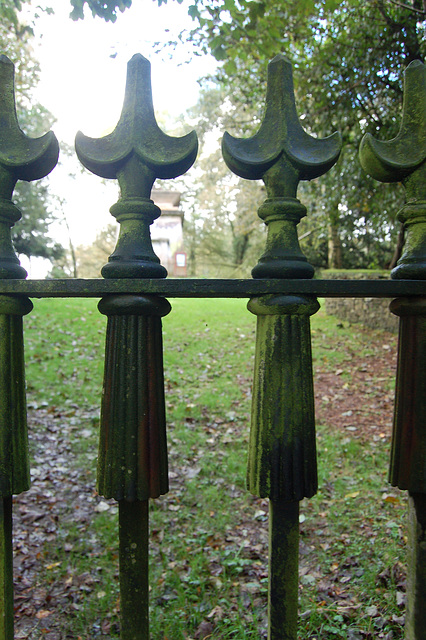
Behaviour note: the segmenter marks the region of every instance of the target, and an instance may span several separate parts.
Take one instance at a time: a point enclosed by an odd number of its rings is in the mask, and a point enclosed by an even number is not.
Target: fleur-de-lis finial
[[[165,277],[167,273],[152,249],[149,226],[162,212],[150,199],[151,190],[156,178],[171,179],[183,174],[191,167],[197,155],[198,145],[196,133],[192,132],[176,139],[163,133],[156,122],[152,98],[150,64],[141,54],[135,54],[129,62],[124,103],[120,119],[113,133],[99,139],[88,138],[79,132],[76,137],[76,152],[82,164],[92,172],[104,178],[118,179],[121,192],[119,201],[111,207],[111,212],[120,223],[120,235],[116,249],[101,272],[106,277]]]
[[[403,254],[392,273],[392,278],[426,278],[426,102],[426,67],[420,60],[414,60],[406,69],[404,75],[404,96],[402,122],[398,135],[394,139],[387,141],[376,140],[371,134],[366,134],[360,144],[360,162],[367,174],[381,182],[402,182],[406,192],[406,204],[398,214],[398,219],[405,224],[407,235]]]
[[[268,67],[268,78],[265,115],[259,130],[253,137],[246,139],[236,138],[225,132],[222,143],[223,157],[231,170],[241,177],[248,179],[263,179],[269,197],[259,209],[259,215],[268,226],[267,250],[252,273],[254,277],[297,277],[301,278],[312,277],[313,269],[307,262],[301,251],[298,243],[296,225],[306,213],[306,209],[296,197],[299,180],[311,180],[328,171],[338,159],[341,147],[341,134],[336,133],[324,139],[317,139],[307,134],[302,127],[296,112],[291,64],[281,53],[271,61]]]
[[[58,142],[52,131],[38,138],[32,138],[25,135],[20,128],[18,123],[15,104],[14,87],[14,64],[4,55],[0,55],[0,207],[0,278],[26,278],[26,271],[20,265],[12,245],[10,231],[11,227],[21,218],[21,213],[11,200],[17,180],[33,181],[46,176],[53,169],[57,162],[59,150]]]

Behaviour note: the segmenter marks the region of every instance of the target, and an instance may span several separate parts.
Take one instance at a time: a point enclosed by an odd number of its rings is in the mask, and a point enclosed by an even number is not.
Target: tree
[[[265,240],[262,221],[257,216],[257,208],[262,198],[262,183],[246,183],[230,173],[221,156],[219,138],[225,128],[238,119],[241,131],[245,131],[248,121],[244,114],[238,115],[238,105],[233,104],[232,97],[228,97],[216,86],[204,88],[201,92],[197,105],[188,112],[187,116],[190,121],[196,123],[200,146],[200,152],[195,170],[184,182],[182,192],[189,218],[185,220],[184,232],[185,244],[189,255],[188,266],[192,275],[236,277],[248,275],[262,253]]]
[[[17,29],[19,22],[18,18],[18,14],[27,0],[2,0],[0,7],[0,16],[2,25],[9,25]]]
[[[202,91],[198,105],[188,113],[191,120],[198,123],[197,128],[200,138],[201,153],[197,165],[200,172],[188,199],[194,203],[192,207],[193,224],[190,228],[192,254],[198,253],[198,265],[203,264],[210,274],[247,275],[263,251],[264,237],[263,224],[256,215],[257,208],[262,201],[261,184],[239,180],[230,174],[220,156],[218,138],[225,129],[230,129],[237,135],[245,135],[248,129],[253,127],[252,117],[258,123],[257,117],[234,101],[233,93],[227,96],[224,89],[215,88]],[[357,144],[347,145],[336,170],[320,180],[300,186],[300,196],[310,212],[300,225],[300,237],[302,249],[315,267],[337,266],[356,267],[384,267],[390,262],[392,254],[392,226],[389,222],[389,210],[397,210],[394,192],[385,197],[369,178],[361,175],[357,162],[358,174],[353,175],[355,161],[348,162],[346,154],[357,154]],[[214,138],[215,151],[207,154],[202,148],[211,146],[210,137]],[[340,175],[340,189],[336,189],[336,174]]]
[[[25,255],[29,258],[33,256],[45,258],[50,260],[57,259],[62,255],[64,250],[62,246],[52,240],[49,236],[49,226],[55,217],[51,209],[52,198],[47,186],[41,183],[33,185],[27,182],[19,182],[15,188],[14,199],[23,213],[22,218],[12,230],[12,238],[16,253]]]
[[[0,48],[7,51],[15,66],[15,87],[17,114],[20,127],[29,136],[38,137],[51,128],[54,118],[41,104],[32,104],[32,94],[39,77],[39,67],[32,54],[31,43],[32,33],[30,28],[19,23],[16,14],[22,7],[20,0],[6,0],[0,7]],[[64,249],[49,237],[49,227],[55,218],[52,208],[53,201],[47,185],[45,181],[29,182],[19,181],[15,187],[13,199],[22,213],[22,218],[12,229],[12,238],[17,253],[28,257],[35,256],[51,259],[59,258]]]
[[[82,19],[84,16],[84,6],[87,5],[94,16],[98,16],[107,21],[115,22],[117,15],[117,10],[122,12],[132,4],[132,0],[70,0],[73,9],[70,15],[71,18],[75,20]]]
[[[386,138],[392,137],[398,128],[401,99],[401,70],[413,60],[424,58],[426,9],[423,0],[303,0],[296,3],[286,0],[194,0],[188,9],[195,25],[188,37],[200,51],[209,52],[221,63],[216,78],[228,91],[232,90],[233,101],[251,113],[254,126],[260,119],[260,106],[264,100],[267,62],[279,52],[287,53],[294,65],[298,109],[306,128],[321,137],[337,129],[342,131],[345,149],[337,169],[319,181],[319,187],[303,189],[303,197],[311,201],[317,196],[316,210],[324,213],[328,236],[330,266],[339,266],[349,259],[356,262],[355,255],[365,266],[378,261],[383,264],[390,261],[400,227],[393,222],[401,201],[397,191],[380,189],[380,196],[376,196],[376,187],[362,172],[357,159],[357,148],[362,134],[369,131]],[[101,15],[103,6],[110,12],[123,9],[130,4],[111,1],[104,3],[90,0],[89,5],[93,13]],[[382,255],[375,255],[371,262],[371,238],[381,238]]]
[[[48,277],[55,278],[64,278],[72,277],[93,278],[100,277],[100,272],[102,268],[115,248],[117,239],[117,225],[112,223],[99,232],[91,245],[80,245],[75,248],[70,244],[70,248],[55,260],[51,271]]]
[[[424,58],[425,42],[423,29],[426,15],[423,4],[416,0],[409,6],[389,0],[363,0],[291,3],[285,0],[257,2],[224,1],[216,3],[195,3],[192,13],[198,24],[191,34],[192,40],[223,62],[217,77],[224,87],[232,87],[233,98],[255,113],[258,104],[262,104],[265,90],[266,61],[282,50],[292,59],[295,70],[295,86],[298,109],[305,127],[312,133],[322,137],[337,129],[342,131],[345,149],[338,167],[312,185],[301,189],[304,202],[311,200],[325,213],[329,239],[329,266],[341,267],[348,256],[365,267],[377,262],[377,255],[370,261],[367,239],[373,236],[387,240],[380,246],[386,251],[378,258],[381,265],[390,262],[392,254],[390,239],[394,241],[400,226],[395,226],[394,219],[402,198],[392,189],[376,191],[376,186],[363,174],[357,159],[358,145],[363,133],[368,130],[385,138],[393,137],[397,130],[402,96],[400,71],[415,58]],[[354,247],[358,248],[358,261],[354,259]]]

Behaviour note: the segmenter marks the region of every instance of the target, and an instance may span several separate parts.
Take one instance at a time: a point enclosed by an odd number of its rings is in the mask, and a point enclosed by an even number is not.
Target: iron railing
[[[59,146],[52,132],[38,139],[27,138],[19,128],[15,110],[12,63],[3,55],[0,60],[0,599],[0,640],[13,639],[12,496],[29,488],[29,470],[26,422],[22,317],[32,309],[31,297],[100,297],[99,310],[108,317],[98,470],[98,492],[119,502],[119,542],[122,639],[148,640],[148,500],[168,491],[167,452],[163,378],[161,317],[171,311],[166,297],[246,297],[257,320],[256,352],[247,486],[253,494],[270,499],[269,597],[269,640],[293,640],[297,639],[299,501],[316,493],[317,482],[313,389],[309,318],[318,308],[316,297],[392,297],[391,311],[401,317],[390,482],[409,493],[410,523],[406,640],[426,639],[426,195],[426,77],[423,65],[416,61],[406,70],[404,107],[400,133],[393,141],[379,142],[368,136],[362,142],[360,156],[365,170],[380,181],[401,181],[406,189],[407,203],[398,216],[406,225],[406,247],[390,281],[312,281],[313,270],[300,250],[296,226],[307,211],[296,197],[299,180],[314,178],[329,170],[339,157],[341,142],[338,133],[320,141],[305,134],[296,114],[290,63],[280,55],[269,65],[266,114],[257,135],[247,139],[223,137],[223,155],[231,170],[243,178],[264,180],[268,196],[258,211],[268,227],[267,249],[253,270],[253,280],[166,280],[166,272],[152,250],[149,227],[160,211],[149,198],[156,178],[174,178],[188,170],[198,154],[196,133],[173,139],[158,129],[152,105],[149,62],[139,55],[130,60],[122,117],[113,133],[98,140],[77,134],[76,151],[82,163],[96,175],[120,181],[121,196],[111,211],[121,225],[116,249],[102,271],[103,279],[28,281],[11,243],[10,229],[21,216],[12,199],[16,180],[35,180],[48,174],[56,164]]]

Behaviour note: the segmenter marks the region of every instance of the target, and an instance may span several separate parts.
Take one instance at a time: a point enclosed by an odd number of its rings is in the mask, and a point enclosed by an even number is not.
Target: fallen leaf
[[[194,635],[194,639],[197,640],[202,640],[211,637],[212,634],[214,629],[212,623],[208,621],[204,620],[203,620],[198,627]]]
[[[101,501],[96,505],[95,510],[96,512],[100,513],[108,511],[110,509],[110,505],[107,503],[103,501]]]
[[[345,494],[344,499],[353,498],[357,497],[360,493],[359,491],[355,491],[347,494]]]
[[[378,610],[376,606],[375,605],[371,605],[371,606],[366,607],[365,611],[366,615],[371,616],[369,617],[374,617],[378,615]]]
[[[43,619],[51,615],[52,615],[53,611],[45,610],[41,610],[36,613],[36,618],[39,619]]]

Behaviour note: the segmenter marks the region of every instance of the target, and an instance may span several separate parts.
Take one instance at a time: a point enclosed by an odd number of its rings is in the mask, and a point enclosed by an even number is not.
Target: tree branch
[[[426,7],[422,10],[414,8],[414,7],[398,1],[399,0],[389,0],[391,3],[395,5],[408,10],[414,13],[421,14],[419,15],[425,16],[426,14]]]

